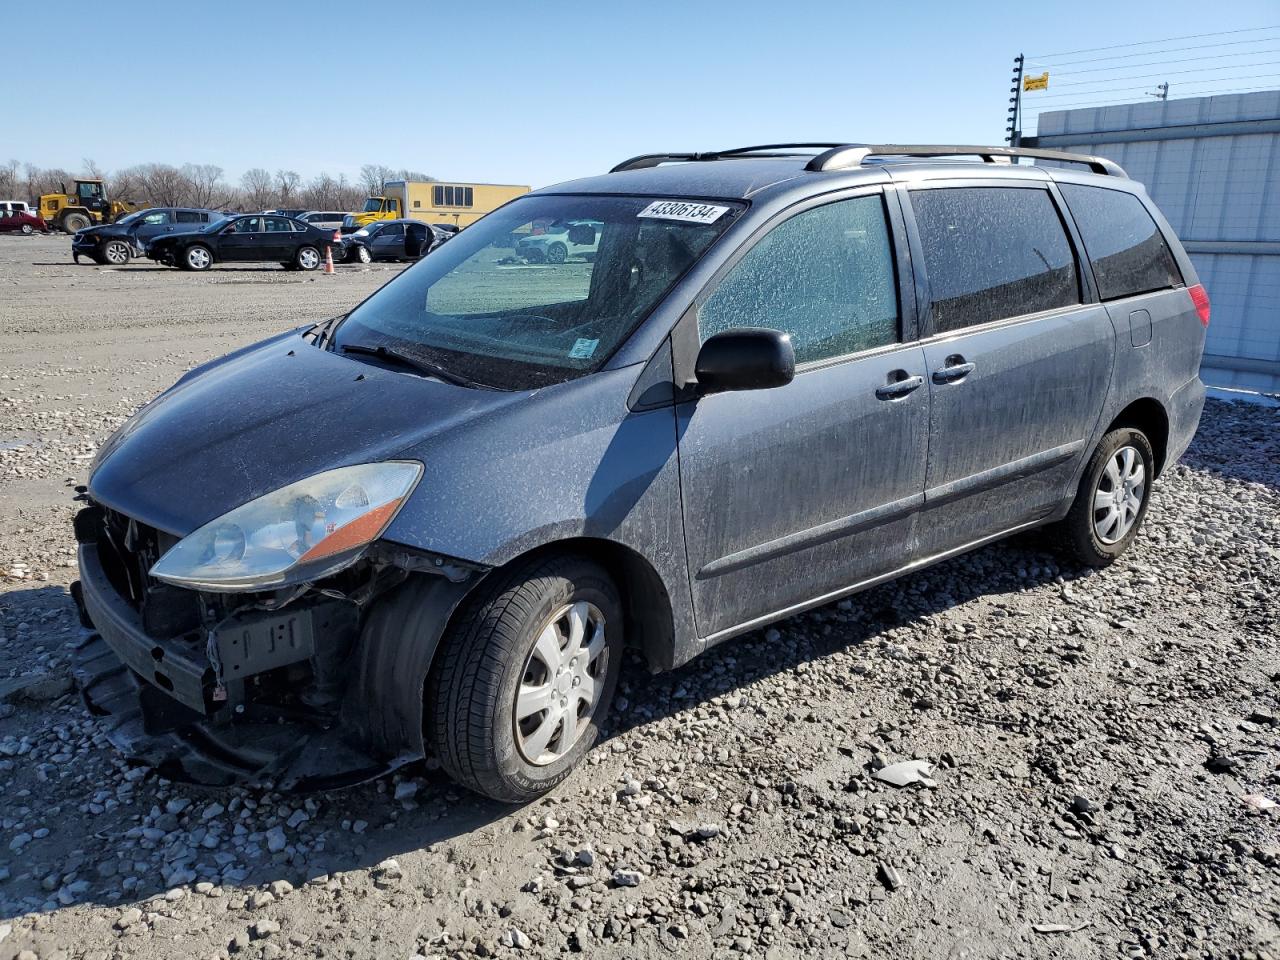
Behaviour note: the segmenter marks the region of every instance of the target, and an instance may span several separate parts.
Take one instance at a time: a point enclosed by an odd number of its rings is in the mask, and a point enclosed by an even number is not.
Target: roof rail
[[[813,158],[806,166],[806,170],[817,172],[854,169],[864,165],[868,158],[875,156],[939,157],[960,156],[976,156],[988,163],[995,163],[997,157],[1006,158],[1011,162],[1014,158],[1023,157],[1081,164],[1087,165],[1093,172],[1116,177],[1127,178],[1126,172],[1115,162],[1102,157],[1045,149],[998,146],[953,145],[854,144],[847,144],[829,149]]]
[[[828,150],[844,146],[844,144],[828,142],[815,142],[813,143],[788,143],[759,145],[705,152],[681,153],[661,153],[640,155],[629,159],[613,167],[609,173],[653,167],[669,162],[708,161],[764,153],[777,156],[792,156],[801,154],[780,151],[792,151],[798,149],[815,149]]]

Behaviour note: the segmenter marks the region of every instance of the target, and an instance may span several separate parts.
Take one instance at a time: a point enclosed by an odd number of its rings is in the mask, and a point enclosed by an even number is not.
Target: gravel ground
[[[66,238],[0,238],[0,767],[0,958],[330,957],[363,958],[556,956],[967,957],[1280,957],[1280,811],[1258,809],[1280,796],[1277,713],[1280,690],[1280,410],[1210,401],[1194,447],[1161,480],[1136,548],[1102,573],[1065,565],[1033,537],[1006,542],[744,637],[657,678],[629,663],[607,735],[581,772],[543,801],[518,810],[459,792],[429,766],[359,788],[298,799],[249,790],[196,791],[120,762],[69,687],[67,660],[82,635],[66,588],[74,577],[70,496],[96,446],[128,413],[195,363],[294,324],[342,312],[388,278],[394,268],[341,268],[335,277],[235,268],[194,276],[136,265],[120,270],[70,265]],[[915,758],[933,766],[929,782],[895,787],[872,776],[878,766]]]

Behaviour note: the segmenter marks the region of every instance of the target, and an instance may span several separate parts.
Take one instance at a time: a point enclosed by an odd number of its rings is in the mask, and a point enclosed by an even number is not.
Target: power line
[[[1216,61],[1236,57],[1250,57],[1280,52],[1280,49],[1273,48],[1268,50],[1245,51],[1230,53],[1222,53],[1200,57],[1192,57],[1169,60],[1119,64],[1106,67],[1091,68],[1086,70],[1061,72],[1054,71],[1055,77],[1074,76],[1085,74],[1151,66],[1170,65],[1207,60],[1212,60]],[[1280,39],[1279,37],[1264,39]]]
[[[1183,75],[1191,73],[1199,74],[1221,70],[1237,70],[1265,66],[1280,66],[1280,60],[1246,65],[1236,65],[1219,68],[1206,68],[1181,71],[1169,71],[1158,73],[1111,78],[1103,81],[1090,81],[1091,84],[1103,84],[1137,79],[1141,80]],[[1073,91],[1065,93],[1036,96],[1031,102],[1047,99],[1076,96],[1105,92],[1105,87],[1090,91]],[[1253,75],[1246,74],[1226,79],[1254,79]],[[1079,84],[1069,83],[1059,85],[1066,86],[1084,85],[1084,81]],[[1201,82],[1197,80],[1181,81],[1187,83]]]
[[[1097,99],[1076,101],[1072,103],[1047,105],[1034,112],[1036,117],[1045,112],[1053,112],[1080,108],[1113,105],[1138,105],[1149,102],[1157,102],[1153,100],[1135,99],[1133,95],[1116,96]],[[1238,92],[1270,91],[1280,89],[1280,85],[1274,85],[1231,88],[1227,90],[1191,90],[1186,86],[1177,89],[1176,94],[1171,93],[1170,100],[1187,99],[1194,95],[1219,95]],[[1237,82],[1241,79],[1254,79],[1252,78],[1231,78],[1217,81],[1208,81],[1204,83],[1229,82]],[[1144,88],[1131,88],[1140,91]]]
[[[1138,46],[1150,45],[1160,43],[1236,34],[1247,32],[1253,32],[1280,28],[1280,25],[1274,25],[1194,35],[1189,35],[1166,38],[1161,40],[1141,41],[1094,48],[1090,48],[1047,54],[1035,55],[1027,59],[1034,59],[1071,55]]]
[[[1149,51],[1136,54],[1117,55],[1074,61],[1066,61],[1055,64],[1050,62],[1028,58],[1028,64],[1033,63],[1037,66],[1050,68],[1100,62],[1107,60],[1127,59],[1135,56],[1158,55],[1168,53],[1208,49],[1218,47],[1235,46],[1253,43],[1267,42],[1278,38],[1275,37],[1263,37],[1247,40],[1225,42],[1214,44],[1200,44],[1191,46]]]

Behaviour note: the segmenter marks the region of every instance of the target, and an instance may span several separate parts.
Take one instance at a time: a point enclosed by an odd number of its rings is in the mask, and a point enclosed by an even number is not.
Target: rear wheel
[[[554,264],[563,264],[567,258],[567,248],[562,244],[557,242],[552,244],[547,248],[546,255],[547,261]]]
[[[621,606],[615,585],[600,567],[581,557],[560,557],[535,562],[513,571],[464,606],[444,636],[428,686],[431,742],[444,769],[459,783],[493,799],[516,803],[532,801],[564,780],[595,743],[615,689],[623,646]]]
[[[321,260],[321,256],[317,248],[310,246],[303,246],[295,253],[294,262],[299,269],[307,271],[312,271],[319,267]]]
[[[183,254],[180,262],[185,269],[197,271],[203,271],[209,269],[213,263],[213,257],[211,251],[203,245],[196,244],[187,248]]]
[[[32,225],[24,223],[20,228],[21,233],[25,235],[31,235],[34,231]]]
[[[90,221],[85,215],[76,213],[66,216],[62,223],[62,228],[66,234],[73,234],[80,230],[90,226]]]
[[[1111,431],[1103,437],[1086,467],[1076,498],[1066,518],[1059,524],[1062,542],[1075,558],[1088,566],[1101,567],[1112,562],[1126,550],[1135,538],[1148,506],[1155,463],[1151,442],[1139,429],[1122,427]]]
[[[122,266],[127,264],[131,257],[131,250],[126,242],[119,240],[110,240],[102,247],[102,256],[106,263],[115,266]]]

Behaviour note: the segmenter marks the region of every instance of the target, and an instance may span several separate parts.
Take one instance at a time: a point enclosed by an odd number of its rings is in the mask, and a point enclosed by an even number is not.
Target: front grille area
[[[149,576],[150,567],[179,539],[117,512],[97,505],[83,509],[76,517],[77,540],[96,544],[103,571],[118,595],[140,613],[146,633],[158,639],[167,639],[198,630],[200,626],[200,599],[196,593],[162,583]]]

